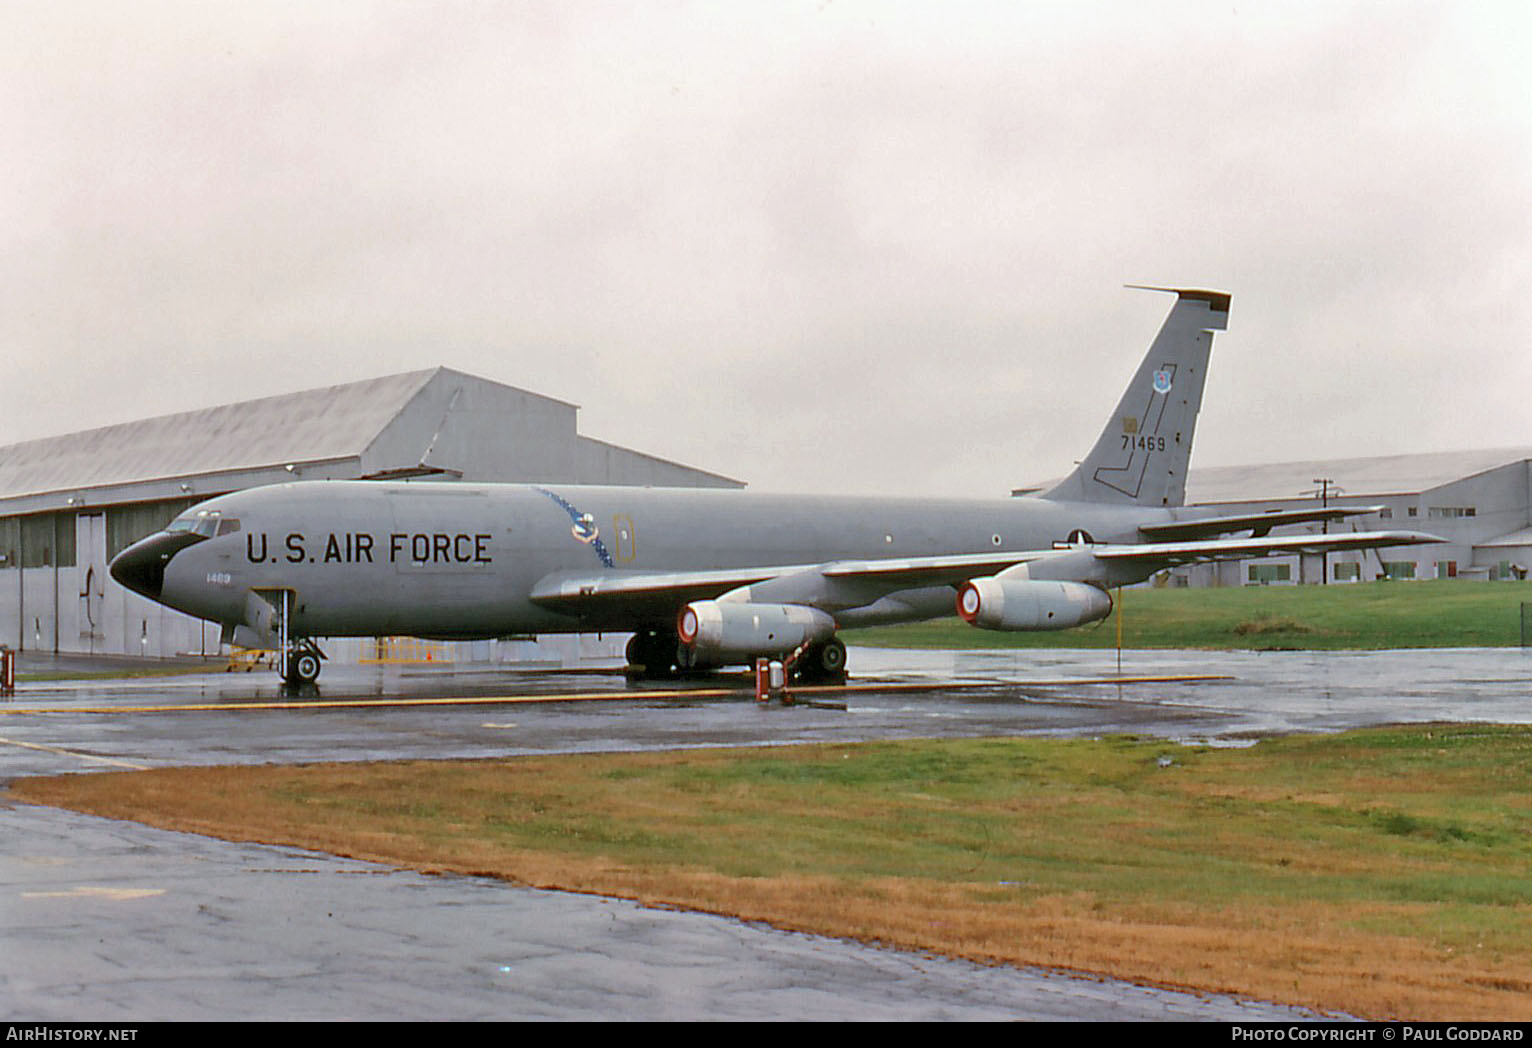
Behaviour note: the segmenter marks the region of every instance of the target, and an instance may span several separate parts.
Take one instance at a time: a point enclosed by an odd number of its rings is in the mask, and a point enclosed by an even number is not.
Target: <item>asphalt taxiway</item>
[[[518,889],[480,878],[427,876],[286,849],[224,842],[31,806],[0,803],[1,1010],[17,1019],[416,1018],[1134,1018],[1293,1019],[1294,1009],[1034,971],[995,969],[786,933],[711,916],[654,911],[611,900]],[[329,667],[318,692],[286,695],[270,672],[26,684],[0,708],[0,782],[28,775],[170,765],[451,757],[964,735],[1131,733],[1235,745],[1275,733],[1430,720],[1528,722],[1532,655],[1516,649],[1350,653],[1126,652],[1120,684],[1112,652],[920,652],[853,649],[854,683],[821,705],[759,706],[745,692],[719,697],[717,679],[660,687],[614,673]]]

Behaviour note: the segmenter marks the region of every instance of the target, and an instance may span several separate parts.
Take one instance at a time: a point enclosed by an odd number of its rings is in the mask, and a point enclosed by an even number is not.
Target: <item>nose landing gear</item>
[[[290,686],[310,685],[315,682],[322,668],[322,662],[326,657],[313,640],[306,638],[299,638],[292,642],[281,656],[279,670],[283,682]]]

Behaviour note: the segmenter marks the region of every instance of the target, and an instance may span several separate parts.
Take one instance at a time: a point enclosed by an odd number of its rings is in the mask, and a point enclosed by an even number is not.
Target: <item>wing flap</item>
[[[880,579],[899,584],[899,588],[921,585],[959,584],[977,575],[995,573],[1017,565],[1053,556],[1059,551],[1038,550],[955,555],[834,562],[821,568],[825,577],[851,579]]]
[[[671,572],[639,572],[609,571],[596,574],[572,572],[561,572],[546,576],[533,586],[529,596],[533,602],[557,610],[607,601],[659,595],[676,596],[691,594],[685,599],[701,599],[718,596],[731,589],[764,581],[789,572],[807,570],[806,566]]]

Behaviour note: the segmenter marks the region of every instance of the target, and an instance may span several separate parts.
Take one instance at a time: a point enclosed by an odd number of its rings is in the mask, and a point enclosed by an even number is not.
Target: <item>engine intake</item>
[[[836,621],[826,613],[804,605],[770,604],[708,600],[693,602],[682,609],[678,619],[678,634],[681,641],[692,649],[699,663],[740,659],[747,660],[758,656],[785,655],[806,642],[812,643],[831,637],[836,631]]]
[[[1078,582],[1008,579],[997,577],[985,577],[968,581],[958,590],[957,613],[971,625],[986,629],[1005,631],[1038,631],[1067,629],[1105,618],[1112,609],[1111,596],[1093,585]]]

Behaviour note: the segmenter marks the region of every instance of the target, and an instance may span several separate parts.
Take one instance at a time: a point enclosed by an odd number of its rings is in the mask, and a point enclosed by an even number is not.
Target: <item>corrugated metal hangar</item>
[[[582,436],[576,431],[577,406],[441,367],[117,425],[0,448],[0,642],[22,650],[165,656],[218,652],[219,628],[181,615],[123,589],[108,576],[107,564],[122,548],[168,524],[182,509],[215,495],[295,479],[452,479],[740,488],[741,482]]]

